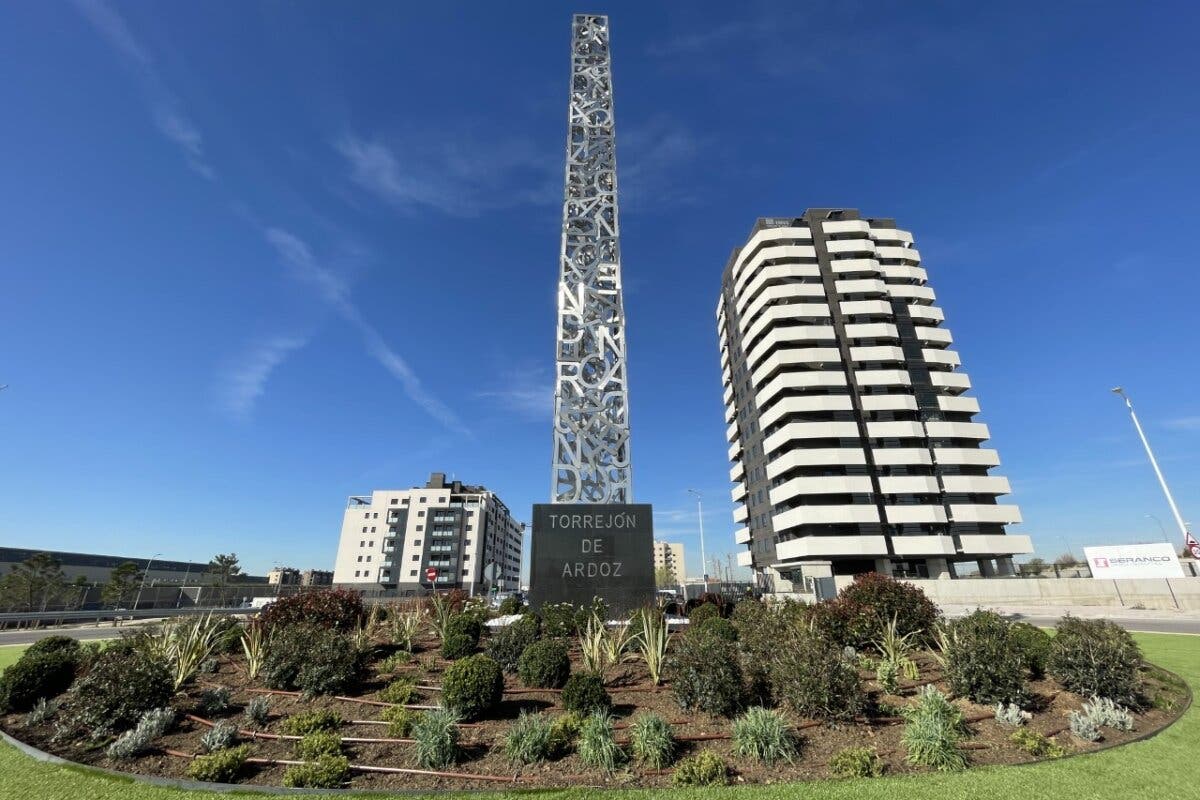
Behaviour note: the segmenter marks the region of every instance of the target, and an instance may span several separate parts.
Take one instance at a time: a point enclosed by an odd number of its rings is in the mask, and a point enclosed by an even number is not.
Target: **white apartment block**
[[[426,578],[427,568],[437,569],[436,586],[439,590],[461,588],[475,595],[488,591],[485,569],[493,563],[496,576],[489,584],[501,591],[515,591],[519,588],[524,526],[513,519],[507,507],[494,493],[481,486],[469,486],[457,481],[447,482],[443,473],[433,473],[424,487],[401,490],[378,490],[367,496],[350,496],[344,515],[334,573],[336,587],[355,589],[367,595],[406,596],[421,594],[431,587]]]
[[[854,210],[809,209],[801,218],[760,218],[746,244],[734,252],[724,272],[717,314],[732,481],[739,565],[751,567],[761,587],[777,591],[802,591],[799,580],[875,571],[907,577],[954,578],[956,564],[987,576],[1013,573],[1012,555],[1033,552],[1029,536],[1007,534],[1004,526],[1022,521],[1018,507],[998,501],[1011,490],[1007,479],[989,472],[1000,463],[997,451],[981,446],[990,436],[987,426],[973,419],[980,410],[947,329],[911,234],[897,228],[891,219],[864,219]]]
[[[672,575],[672,584],[683,584],[686,580],[686,573],[684,557],[684,546],[680,543],[674,543],[655,540],[653,544],[653,558],[655,574],[657,576],[660,569],[668,569]]]

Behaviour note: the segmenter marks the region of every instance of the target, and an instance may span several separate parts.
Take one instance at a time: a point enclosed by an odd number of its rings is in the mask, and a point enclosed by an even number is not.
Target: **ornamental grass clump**
[[[629,728],[630,749],[633,757],[643,764],[654,769],[663,769],[670,765],[678,748],[671,725],[656,713],[645,713],[634,719]]]
[[[792,763],[798,752],[797,740],[787,721],[779,711],[755,706],[734,721],[732,734],[733,754],[770,765],[780,762]]]
[[[580,727],[576,750],[581,761],[588,766],[610,772],[614,771],[618,765],[624,762],[626,756],[615,740],[614,719],[607,711],[595,711],[584,719]]]
[[[425,769],[443,769],[452,765],[458,760],[460,753],[459,742],[458,715],[452,710],[445,708],[439,708],[423,713],[412,727],[412,737],[415,741],[414,754],[418,766]]]
[[[547,760],[554,754],[553,722],[544,715],[522,710],[517,720],[507,732],[504,739],[504,753],[513,763],[531,764]]]
[[[656,609],[644,608],[637,612],[638,617],[631,627],[636,627],[640,632],[635,644],[637,652],[647,669],[652,685],[656,686],[661,683],[670,641],[669,627],[665,615]]]
[[[426,616],[423,610],[419,608],[404,610],[393,610],[388,617],[390,637],[393,643],[402,647],[404,651],[411,653],[417,637],[426,620]]]
[[[929,767],[941,771],[952,771],[964,769],[967,763],[966,757],[959,745],[966,729],[961,711],[951,704],[941,692],[931,685],[927,685],[919,692],[917,705],[904,710],[906,725],[901,739],[907,751],[907,760],[910,764]]]
[[[259,619],[253,619],[244,625],[241,632],[239,641],[244,654],[248,677],[252,680],[257,679],[264,663],[269,642],[268,630],[265,624]]]

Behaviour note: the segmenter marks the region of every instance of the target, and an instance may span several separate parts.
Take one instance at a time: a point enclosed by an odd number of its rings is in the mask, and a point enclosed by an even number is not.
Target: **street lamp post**
[[[147,565],[142,577],[132,610],[136,612],[143,591],[148,573],[153,560],[161,555],[161,553],[156,553],[147,561]]]
[[[704,590],[707,595],[709,589],[707,577],[707,567],[705,561],[705,553],[703,523],[703,519],[702,502],[700,493],[693,489],[686,490],[697,498],[700,547],[701,553],[701,562]]]
[[[1123,399],[1129,410],[1132,421],[1146,451],[1152,466],[1167,500],[1169,506],[1185,541],[1189,538],[1189,533],[1186,525],[1180,513],[1159,466],[1134,410],[1130,399],[1125,393],[1121,387],[1116,387],[1111,391]]]

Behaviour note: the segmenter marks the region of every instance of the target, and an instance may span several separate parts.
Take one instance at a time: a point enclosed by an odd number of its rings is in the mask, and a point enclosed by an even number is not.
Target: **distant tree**
[[[21,610],[33,610],[44,611],[51,605],[61,602],[69,589],[69,585],[63,572],[59,561],[47,553],[37,553],[25,561],[13,567],[0,586],[0,593],[6,606]]]
[[[1036,557],[1031,559],[1021,566],[1020,570],[1022,573],[1039,574],[1044,571],[1047,566],[1045,560],[1039,557]]]
[[[673,570],[665,566],[655,568],[655,586],[660,588],[665,587],[674,586],[678,584]]]
[[[207,572],[213,579],[218,588],[218,602],[224,602],[228,584],[235,581],[242,573],[236,552],[228,554],[217,554],[209,563]]]
[[[109,578],[102,588],[101,598],[104,603],[118,607],[125,607],[132,601],[135,594],[142,581],[143,575],[136,563],[127,561],[120,564],[111,571]]]
[[[1074,566],[1079,563],[1075,556],[1070,553],[1063,553],[1054,560],[1054,565],[1061,567],[1067,567]]]

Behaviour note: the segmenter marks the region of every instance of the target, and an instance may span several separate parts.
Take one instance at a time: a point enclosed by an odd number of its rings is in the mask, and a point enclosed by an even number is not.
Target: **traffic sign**
[[[437,569],[433,567],[428,567],[425,571],[425,575],[429,583],[434,583],[436,580],[439,574]]]

